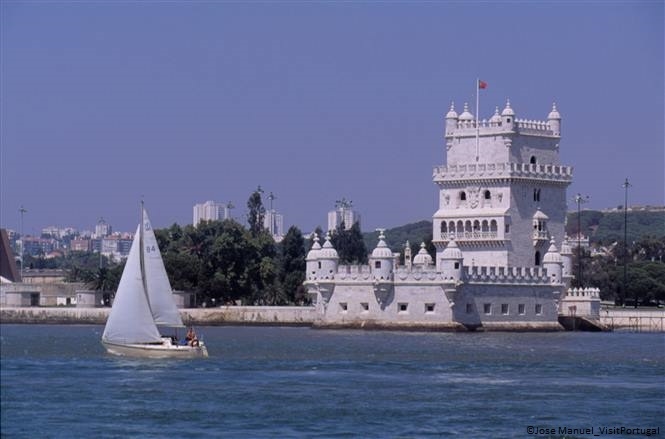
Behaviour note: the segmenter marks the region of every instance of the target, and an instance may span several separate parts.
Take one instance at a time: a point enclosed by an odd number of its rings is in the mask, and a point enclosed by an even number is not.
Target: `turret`
[[[557,136],[561,136],[561,116],[558,111],[556,107],[556,103],[553,103],[552,110],[548,116],[548,125],[553,134]]]
[[[465,103],[463,112],[460,114],[459,118],[459,122],[463,122],[465,127],[470,125],[471,124],[475,121],[475,117],[474,116],[469,110],[468,103]]]
[[[441,254],[440,258],[441,264],[441,271],[445,279],[451,279],[455,281],[461,281],[463,276],[463,256],[462,252],[457,245],[454,239],[450,239],[448,244]]]
[[[454,102],[451,102],[451,106],[449,111],[446,115],[445,130],[445,135],[449,135],[456,130],[458,119],[458,115],[454,108]]]
[[[425,268],[432,265],[432,258],[426,250],[426,246],[424,242],[422,242],[420,248],[421,246],[419,253],[414,257],[413,261],[413,265],[418,267]]]
[[[411,257],[412,257],[411,249],[409,241],[407,240],[405,245],[404,254],[404,259],[405,267],[410,271],[412,267],[412,261]]]
[[[502,110],[501,117],[502,125],[507,131],[512,131],[514,127],[515,113],[511,107],[509,99],[507,100],[506,107]]]
[[[393,271],[393,256],[392,252],[388,247],[385,241],[384,229],[378,229],[380,233],[379,237],[379,241],[376,248],[373,251],[370,257],[370,266],[375,281],[382,281],[391,280]]]
[[[334,279],[338,267],[339,257],[330,240],[330,234],[328,233],[324,244],[318,254],[318,259],[320,262],[320,268],[319,275],[321,279]]]
[[[491,127],[497,127],[501,125],[502,120],[501,116],[499,112],[498,105],[496,108],[495,106],[495,111],[494,115],[490,118],[489,122]]]
[[[319,241],[318,234],[314,233],[313,238],[314,243],[311,249],[308,253],[306,257],[306,279],[309,280],[316,279],[314,278],[318,277],[320,266],[319,255],[321,248]]]
[[[568,241],[567,235],[562,243],[560,252],[562,260],[562,280],[568,289],[571,286],[573,277],[573,253],[570,245]]]
[[[562,257],[555,245],[554,238],[550,242],[550,246],[547,252],[543,258],[543,266],[546,270],[551,283],[556,284],[562,284],[562,269],[563,265],[562,261]]]

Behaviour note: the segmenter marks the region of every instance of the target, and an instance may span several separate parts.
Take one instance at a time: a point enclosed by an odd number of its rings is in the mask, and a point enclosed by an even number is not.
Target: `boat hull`
[[[139,358],[172,359],[178,359],[203,358],[208,357],[207,347],[201,341],[199,346],[177,345],[172,344],[170,339],[163,339],[163,343],[149,344],[142,344],[138,343],[130,344],[125,344],[113,343],[103,340],[102,342],[108,353],[115,355]]]

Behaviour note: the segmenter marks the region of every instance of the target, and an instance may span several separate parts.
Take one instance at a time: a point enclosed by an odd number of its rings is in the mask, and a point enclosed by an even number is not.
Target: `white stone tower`
[[[554,105],[546,121],[517,119],[509,101],[500,114],[497,108],[490,120],[480,120],[477,124],[467,105],[458,117],[453,104],[445,119],[445,135],[447,164],[434,169],[433,181],[439,186],[439,208],[433,216],[433,241],[437,249],[437,269],[441,272],[443,251],[452,237],[463,254],[465,266],[505,266],[526,267],[541,266],[552,238],[557,242],[563,242],[566,207],[566,189],[572,180],[572,168],[559,163],[559,147],[561,127],[561,117]]]

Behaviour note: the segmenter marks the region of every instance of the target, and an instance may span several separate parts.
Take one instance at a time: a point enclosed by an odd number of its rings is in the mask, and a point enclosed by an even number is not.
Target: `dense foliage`
[[[634,243],[629,244],[627,254],[622,244],[616,244],[608,248],[606,252],[597,253],[592,257],[588,251],[581,255],[581,284],[578,278],[574,281],[574,285],[598,287],[601,292],[601,299],[615,302],[619,304],[635,304],[635,299],[642,304],[653,304],[659,301],[665,301],[665,264],[663,260],[665,256],[665,237],[656,238],[647,236]],[[578,261],[576,253],[574,259],[574,275],[578,273]]]
[[[174,289],[196,292],[198,303],[209,306],[223,304],[280,305],[306,302],[307,298],[302,287],[305,271],[305,254],[304,239],[298,228],[292,226],[281,243],[277,245],[267,232],[260,230],[254,233],[234,220],[203,221],[196,227],[189,225],[183,228],[176,224],[169,228],[155,231],[165,265]]]

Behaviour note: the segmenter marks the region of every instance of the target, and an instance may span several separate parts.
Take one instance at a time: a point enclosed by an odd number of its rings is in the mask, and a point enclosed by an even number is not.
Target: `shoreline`
[[[468,328],[461,324],[453,322],[431,323],[415,322],[411,323],[399,322],[358,321],[333,324],[320,322],[317,318],[315,307],[309,306],[225,306],[217,308],[184,308],[180,310],[184,325],[207,326],[294,326],[340,330],[350,329],[373,330],[456,332],[549,332],[564,331],[563,326],[555,323],[520,323],[500,325],[487,324],[477,328]],[[62,307],[0,307],[0,324],[47,324],[64,325],[87,324],[104,325],[112,308],[81,308],[60,306]],[[665,309],[643,309],[607,308],[600,311],[600,323],[610,331],[655,332],[665,332]]]

